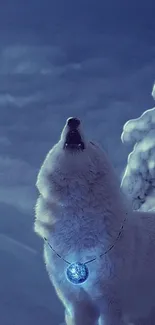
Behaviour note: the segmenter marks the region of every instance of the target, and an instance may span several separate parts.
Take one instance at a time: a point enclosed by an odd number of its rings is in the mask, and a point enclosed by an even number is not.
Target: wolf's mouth
[[[76,128],[75,130],[71,130],[67,133],[65,142],[64,147],[65,149],[74,150],[81,150],[81,151],[85,149],[85,147],[84,142],[83,142],[80,134]]]

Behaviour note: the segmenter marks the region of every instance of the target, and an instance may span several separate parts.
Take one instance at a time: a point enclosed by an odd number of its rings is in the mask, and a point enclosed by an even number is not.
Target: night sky
[[[125,147],[121,142],[120,137],[124,123],[129,119],[138,117],[145,110],[154,106],[154,101],[151,94],[155,78],[155,4],[153,0],[143,1],[112,0],[106,1],[96,0],[57,0],[53,1],[41,0],[1,0],[0,9],[0,146],[1,153],[0,158],[0,252],[1,264],[0,273],[1,277],[0,290],[1,301],[0,310],[0,324],[7,325],[59,325],[63,319],[63,311],[46,274],[42,258],[42,241],[33,233],[34,205],[38,193],[35,188],[36,176],[47,152],[59,138],[60,133],[67,117],[74,116],[81,118],[86,133],[91,139],[100,143],[108,152],[120,178],[125,167],[128,153],[130,149]]]

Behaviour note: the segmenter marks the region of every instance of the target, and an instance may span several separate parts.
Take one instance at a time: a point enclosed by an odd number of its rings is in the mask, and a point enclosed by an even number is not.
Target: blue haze
[[[55,294],[45,270],[42,258],[42,242],[33,232],[34,205],[37,195],[35,187],[36,176],[46,153],[59,137],[62,128],[68,116],[77,116],[83,120],[85,131],[90,138],[100,142],[108,152],[117,171],[121,177],[130,148],[126,148],[121,144],[120,137],[123,125],[127,120],[138,116],[146,109],[153,107],[154,103],[151,94],[155,76],[155,22],[154,15],[155,5],[154,1],[133,1],[71,0],[44,1],[36,0],[27,1],[19,0],[2,0],[0,14],[0,163],[0,259],[1,263],[0,272],[0,324],[5,325],[59,325],[63,319],[63,309]]]

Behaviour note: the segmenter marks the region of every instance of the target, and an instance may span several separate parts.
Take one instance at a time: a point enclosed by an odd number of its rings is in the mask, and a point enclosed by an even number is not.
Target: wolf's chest
[[[98,218],[94,215],[90,216],[91,215],[80,216],[75,214],[71,218],[62,220],[56,223],[50,236],[49,240],[52,247],[56,250],[61,254],[66,256],[78,254],[81,256],[85,256],[89,255],[93,255],[99,251],[100,249],[104,249],[105,244],[106,240],[104,225],[104,219]]]

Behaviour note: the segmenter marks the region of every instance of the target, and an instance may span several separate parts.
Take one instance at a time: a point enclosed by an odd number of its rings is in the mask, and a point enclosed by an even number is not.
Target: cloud
[[[17,207],[22,210],[27,211],[27,213],[32,213],[35,202],[36,197],[35,184],[37,173],[37,169],[32,167],[27,162],[17,159],[6,156],[0,156],[0,202],[7,203]]]
[[[3,94],[1,95],[0,96],[0,105],[4,105],[2,106],[8,105],[12,105],[12,107],[14,106],[18,107],[22,107],[28,105],[29,103],[33,105],[33,103],[38,102],[39,98],[40,98],[39,94],[35,94],[30,96],[13,96],[9,94]]]
[[[0,202],[3,203],[11,205],[19,209],[20,210],[25,212],[30,215],[34,214],[34,207],[37,195],[32,185],[30,186],[21,186],[15,185],[17,186],[13,186],[7,187],[9,186],[1,187],[0,188]],[[34,185],[35,183],[35,178],[34,180]]]
[[[3,186],[15,186],[16,184],[21,185],[28,185],[32,184],[34,178],[35,178],[37,170],[31,166],[27,162],[14,158],[10,158],[6,156],[2,157],[1,155],[0,157],[0,185]]]
[[[62,57],[63,57],[63,55],[62,51],[60,51],[59,47],[53,46],[42,46],[44,47],[39,46],[29,45],[8,45],[8,46],[1,48],[0,59],[1,57],[0,64],[0,74],[4,75],[17,74],[29,74],[31,75],[36,73],[40,73],[45,70],[45,72],[48,71],[48,70],[52,72],[52,59],[58,58],[57,59],[57,60]],[[55,67],[53,64],[53,69],[54,71]]]
[[[11,141],[6,137],[4,136],[0,136],[0,145],[2,146],[6,146],[4,147],[8,146],[7,147],[11,145]]]

